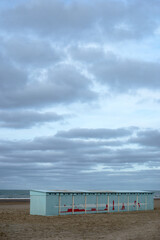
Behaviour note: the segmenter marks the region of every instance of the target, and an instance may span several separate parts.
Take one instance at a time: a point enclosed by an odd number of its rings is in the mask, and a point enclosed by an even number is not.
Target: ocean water
[[[0,199],[17,199],[15,198],[29,199],[30,197],[30,191],[28,190],[0,190]]]
[[[160,191],[154,191],[154,198],[160,198]]]
[[[29,199],[30,197],[30,190],[0,190],[0,199],[18,199],[16,198],[20,199],[18,198],[25,199]],[[160,191],[154,191],[153,189],[154,194],[154,198],[160,198]]]

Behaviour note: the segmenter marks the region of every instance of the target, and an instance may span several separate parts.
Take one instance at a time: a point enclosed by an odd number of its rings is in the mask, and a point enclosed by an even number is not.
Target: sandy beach
[[[61,239],[65,239],[69,240],[76,239],[90,239],[125,240],[160,240],[160,208],[153,211],[133,212],[117,213],[97,214],[61,216],[50,217],[38,216],[31,216],[29,213],[29,201],[24,200],[18,201],[10,201],[0,200],[0,240],[6,239],[10,240],[15,239],[19,240],[22,239],[36,239],[34,240],[43,239],[52,239],[56,240]]]

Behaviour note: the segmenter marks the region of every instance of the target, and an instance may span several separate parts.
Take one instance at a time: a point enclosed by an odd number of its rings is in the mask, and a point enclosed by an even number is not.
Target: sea
[[[30,199],[30,190],[0,190],[0,199]],[[160,191],[154,190],[153,189],[154,194],[154,198],[160,198]]]
[[[160,191],[153,191],[154,193],[154,198],[160,198]]]
[[[30,190],[0,190],[0,199],[29,199],[30,197]]]

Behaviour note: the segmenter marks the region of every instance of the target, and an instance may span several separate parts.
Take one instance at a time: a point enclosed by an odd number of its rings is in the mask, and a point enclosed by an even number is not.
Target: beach
[[[3,240],[18,239],[16,240],[25,239],[36,239],[34,240],[43,239],[52,239],[56,240],[61,239],[65,239],[69,240],[76,239],[91,240],[89,239],[125,240],[160,240],[160,209],[156,209],[153,211],[131,212],[97,214],[79,215],[57,216],[48,217],[40,216],[33,216],[29,214],[29,209],[30,205],[29,200],[23,200],[0,200],[0,239]]]

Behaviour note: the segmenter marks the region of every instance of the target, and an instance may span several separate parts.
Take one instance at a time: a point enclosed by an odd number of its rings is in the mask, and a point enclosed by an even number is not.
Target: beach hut
[[[50,191],[34,190],[30,190],[30,214],[33,215],[56,216],[57,215],[80,214],[97,213],[122,212],[129,211],[135,211],[154,210],[154,205],[153,192],[145,191],[85,191]]]

